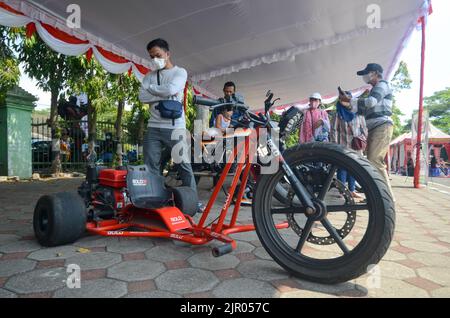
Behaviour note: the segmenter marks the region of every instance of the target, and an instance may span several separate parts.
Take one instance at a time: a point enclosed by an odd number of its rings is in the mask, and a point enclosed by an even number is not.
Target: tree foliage
[[[13,39],[9,36],[10,28],[2,27],[0,25],[0,102],[3,98],[7,91],[19,83],[20,75],[19,63],[11,47],[12,47]]]
[[[392,119],[394,123],[394,127],[393,138],[394,139],[399,136],[405,132],[405,128],[401,121],[401,116],[404,115],[396,104],[395,94],[400,92],[406,89],[411,89],[412,79],[411,79],[407,64],[403,61],[401,61],[398,68],[391,81],[391,85],[394,92],[393,108],[393,112]]]

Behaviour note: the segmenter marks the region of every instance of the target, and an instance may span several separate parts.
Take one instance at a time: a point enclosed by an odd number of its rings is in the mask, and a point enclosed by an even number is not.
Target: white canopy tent
[[[121,1],[99,0],[68,0],[24,1],[6,0],[0,2],[0,24],[7,25],[35,23],[38,34],[51,33],[47,38],[48,44],[59,37],[49,31],[41,22],[73,36],[80,40],[75,49],[65,47],[60,38],[50,46],[67,54],[83,54],[90,50],[109,71],[122,72],[130,69],[141,78],[148,64],[147,43],[157,37],[165,38],[170,44],[174,62],[188,70],[190,79],[201,93],[211,96],[220,96],[223,85],[226,81],[234,81],[250,106],[261,109],[266,91],[270,88],[287,105],[301,102],[313,92],[318,91],[328,99],[332,99],[339,85],[346,89],[361,90],[364,83],[355,74],[369,62],[377,62],[384,66],[388,77],[393,73],[400,53],[420,17],[426,14],[429,4],[427,0],[378,0],[382,28],[369,29],[367,22],[374,12],[369,10],[373,0],[312,1],[302,0],[197,0],[193,1],[177,0],[137,0]],[[70,4],[78,4],[81,10],[81,29],[73,29],[66,27],[67,9]],[[119,64],[110,63],[109,52],[124,58]]]

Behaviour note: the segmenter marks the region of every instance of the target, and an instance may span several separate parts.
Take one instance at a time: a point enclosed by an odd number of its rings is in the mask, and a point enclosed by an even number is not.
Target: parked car
[[[33,141],[32,144],[32,161],[35,162],[51,162],[52,158],[52,142],[50,141]]]

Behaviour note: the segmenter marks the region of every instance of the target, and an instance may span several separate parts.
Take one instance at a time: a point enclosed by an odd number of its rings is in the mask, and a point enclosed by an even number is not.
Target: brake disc
[[[336,228],[337,233],[343,240],[351,232],[356,222],[356,211],[346,211],[346,220],[341,228]],[[338,180],[334,179],[332,183],[330,189],[336,188],[340,195],[342,195],[345,200],[345,205],[354,205],[355,202],[348,188]],[[307,240],[309,242],[316,245],[331,245],[336,243],[334,238],[330,235],[326,237],[316,236],[311,232]],[[303,228],[299,225],[295,219],[293,212],[292,214],[287,214],[287,218],[288,222],[295,233],[296,233],[300,238],[303,232]],[[293,198],[293,194],[290,190],[288,196],[291,203]]]

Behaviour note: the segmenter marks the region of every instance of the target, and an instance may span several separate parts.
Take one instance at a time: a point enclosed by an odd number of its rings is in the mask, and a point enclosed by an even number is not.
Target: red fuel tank
[[[125,188],[126,184],[127,170],[104,169],[99,172],[99,184],[105,186],[115,188]]]

